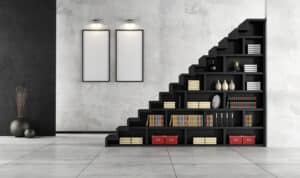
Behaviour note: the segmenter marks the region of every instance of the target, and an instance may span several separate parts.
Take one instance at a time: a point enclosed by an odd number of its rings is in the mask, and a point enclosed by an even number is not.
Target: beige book
[[[193,101],[189,101],[188,103],[187,101],[187,108],[190,109],[198,109],[198,102]]]
[[[143,144],[143,137],[132,137],[131,140],[131,144]]]
[[[205,144],[217,144],[217,138],[215,137],[205,137]]]
[[[167,109],[175,109],[176,108],[175,104],[176,106],[176,102],[172,101],[165,101],[164,104],[164,108]]]
[[[120,137],[119,140],[119,144],[131,144],[131,137]]]
[[[211,102],[207,101],[200,101],[202,102],[198,102],[198,108],[203,109],[210,109],[211,107]]]
[[[188,90],[191,91],[199,91],[200,89],[200,81],[198,80],[188,80]]]
[[[193,137],[193,144],[205,144],[205,137]]]

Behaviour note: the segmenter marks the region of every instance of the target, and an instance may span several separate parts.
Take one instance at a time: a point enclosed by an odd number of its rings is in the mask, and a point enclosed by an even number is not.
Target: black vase
[[[24,131],[29,128],[29,126],[28,122],[24,121],[23,118],[19,118],[17,119],[12,121],[10,125],[10,131],[13,136],[18,137],[24,137]]]

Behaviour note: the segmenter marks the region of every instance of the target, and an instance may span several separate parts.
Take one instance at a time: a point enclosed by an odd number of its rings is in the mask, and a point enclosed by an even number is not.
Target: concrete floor
[[[7,178],[28,178],[69,177],[92,178],[114,178],[118,177],[127,178],[150,178],[154,177],[163,178],[171,178],[176,177],[180,178],[219,177],[228,177],[232,178],[239,177],[300,177],[300,148],[282,148],[242,147],[219,148],[213,147],[110,147],[108,148],[104,147],[104,139],[105,135],[65,135],[61,134],[56,137],[47,137],[30,139],[7,137],[0,137],[0,177]]]

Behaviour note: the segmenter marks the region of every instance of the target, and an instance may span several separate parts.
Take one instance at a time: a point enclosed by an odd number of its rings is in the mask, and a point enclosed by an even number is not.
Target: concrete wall
[[[299,71],[300,63],[300,18],[300,2],[296,0],[287,0],[283,1],[271,0],[267,0],[267,53],[268,57],[267,66],[267,76],[268,84],[267,82],[268,110],[268,146],[275,146],[285,147],[296,146],[300,146],[300,103],[299,105],[300,97],[299,89],[300,69]]]
[[[148,101],[158,99],[158,91],[167,91],[169,83],[177,81],[180,73],[188,72],[188,66],[197,62],[199,57],[205,54],[212,47],[246,18],[265,18],[265,5],[264,0],[150,0],[57,0],[57,106],[57,131],[68,130],[114,130],[116,126],[125,124],[128,117],[137,116],[137,109],[148,107]],[[103,18],[106,27],[112,30],[123,27],[124,23],[123,19],[130,18],[137,18],[138,27],[145,29],[145,81],[141,83],[118,83],[114,82],[106,83],[81,83],[81,29],[86,28],[90,20],[97,17]],[[112,33],[111,70],[111,75],[114,80],[114,67],[115,62],[114,49],[114,33]]]

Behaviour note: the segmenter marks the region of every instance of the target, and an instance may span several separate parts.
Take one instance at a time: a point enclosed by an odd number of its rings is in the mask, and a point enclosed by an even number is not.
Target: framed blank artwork
[[[144,80],[144,30],[139,29],[131,30],[124,30],[120,29],[116,30],[116,81],[119,82],[143,82]]]
[[[84,29],[86,30],[82,30],[82,81],[85,82],[106,82],[110,81],[110,30],[88,30]]]

